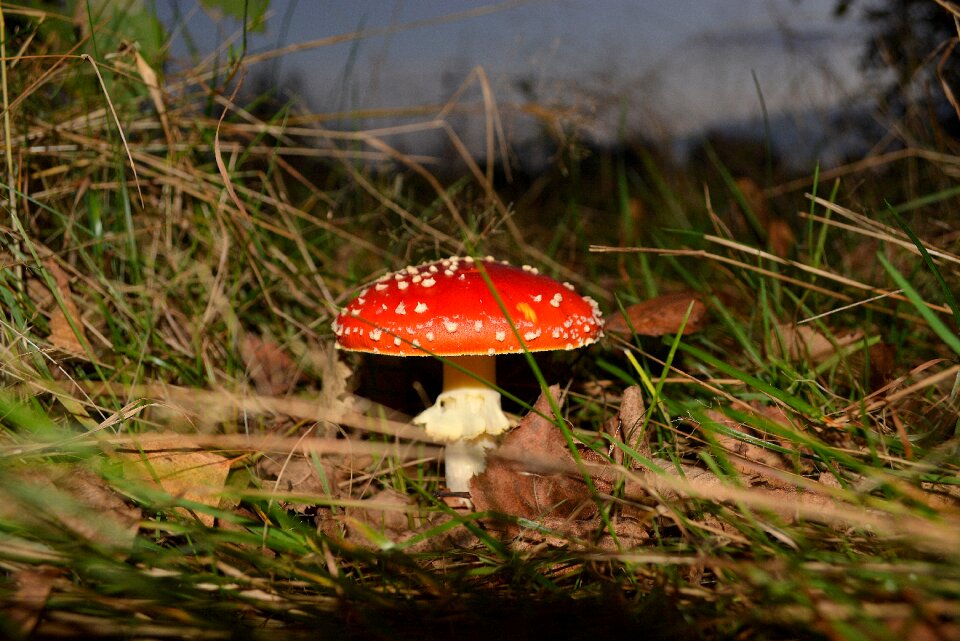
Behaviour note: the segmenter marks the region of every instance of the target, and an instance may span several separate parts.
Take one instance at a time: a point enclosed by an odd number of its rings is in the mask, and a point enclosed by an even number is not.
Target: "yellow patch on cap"
[[[532,322],[537,322],[537,316],[534,310],[527,302],[521,302],[516,305],[517,310],[521,313],[526,320]]]

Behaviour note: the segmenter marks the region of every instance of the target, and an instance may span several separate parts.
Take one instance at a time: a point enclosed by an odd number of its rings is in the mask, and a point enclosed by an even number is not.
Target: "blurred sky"
[[[548,0],[499,3],[473,0],[272,0],[266,30],[251,37],[248,50],[252,53],[362,30],[374,35],[293,53],[251,67],[251,78],[287,84],[312,110],[342,110],[401,106],[446,101],[475,65],[483,66],[501,103],[531,99],[547,105],[573,105],[585,112],[594,138],[607,141],[615,136],[622,121],[628,131],[659,140],[687,136],[718,123],[737,123],[759,114],[758,84],[770,113],[806,113],[848,102],[871,92],[857,66],[863,45],[863,27],[854,18],[836,19],[830,14],[836,0]],[[206,53],[236,34],[238,23],[201,7],[196,0],[177,0],[157,3],[166,24],[176,26],[173,52],[182,63],[189,63],[187,33],[200,54]],[[436,23],[382,33],[384,29],[433,19]],[[476,14],[440,23],[440,17],[472,12]]]

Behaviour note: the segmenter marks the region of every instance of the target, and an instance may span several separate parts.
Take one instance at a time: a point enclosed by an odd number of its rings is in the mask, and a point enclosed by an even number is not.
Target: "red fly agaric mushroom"
[[[493,437],[509,428],[509,423],[500,406],[500,395],[495,389],[495,355],[527,351],[568,350],[591,344],[602,335],[602,318],[595,300],[575,294],[572,286],[539,274],[534,267],[517,268],[488,258],[483,260],[453,257],[385,275],[363,291],[342,310],[332,325],[340,349],[399,356],[442,356],[444,361],[443,390],[435,404],[413,419],[432,437],[449,442],[445,452],[447,488],[455,492],[467,491],[470,477],[485,469],[485,449],[493,446]]]

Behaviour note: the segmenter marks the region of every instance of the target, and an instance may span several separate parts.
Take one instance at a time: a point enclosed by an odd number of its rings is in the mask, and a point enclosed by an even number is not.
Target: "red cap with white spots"
[[[526,266],[519,268],[490,259],[453,258],[415,266],[384,276],[362,292],[344,308],[333,323],[338,345],[348,350],[404,356],[419,355],[487,355],[533,351],[575,349],[595,342],[602,334],[603,320],[595,300],[575,294],[572,286],[539,274],[536,269]],[[482,265],[523,341],[522,346],[490,288],[480,272]]]

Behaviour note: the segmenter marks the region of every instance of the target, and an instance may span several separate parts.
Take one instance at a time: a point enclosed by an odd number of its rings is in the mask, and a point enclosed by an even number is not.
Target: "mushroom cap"
[[[349,350],[403,356],[427,356],[492,355],[527,351],[570,350],[590,344],[602,336],[603,320],[595,300],[575,294],[572,285],[539,274],[535,268],[526,266],[519,268],[487,258],[482,260],[454,257],[405,269],[382,277],[364,290],[342,310],[332,325],[339,347]],[[523,340],[522,345],[480,271],[480,265],[485,270]]]

